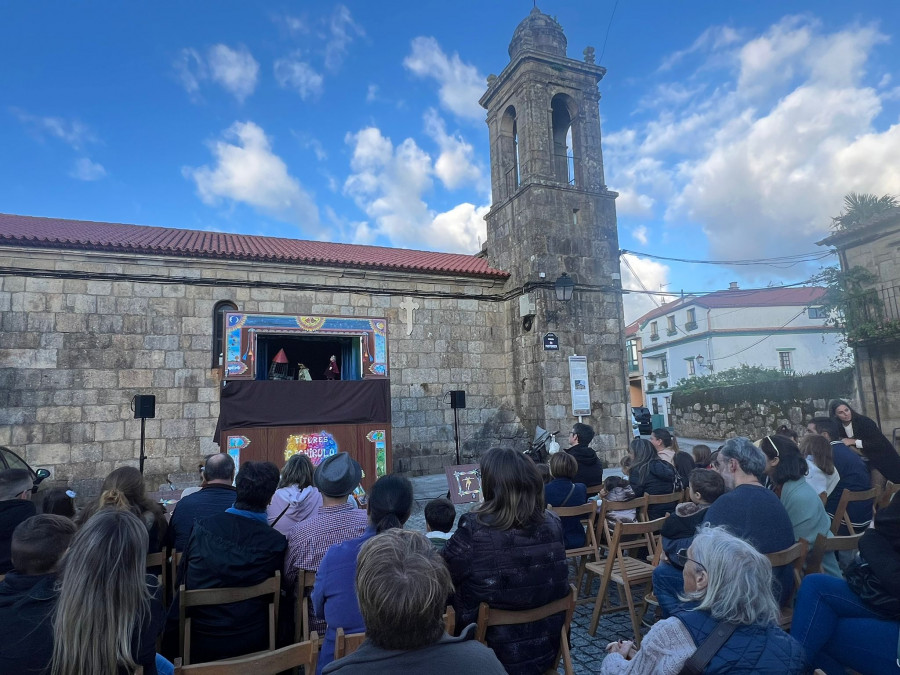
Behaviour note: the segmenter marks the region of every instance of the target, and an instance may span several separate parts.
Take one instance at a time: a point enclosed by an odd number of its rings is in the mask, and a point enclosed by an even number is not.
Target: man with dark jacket
[[[22,469],[9,469],[0,472],[0,574],[5,574],[13,568],[10,555],[11,540],[15,529],[21,523],[30,517],[36,514],[36,509],[31,500],[33,479],[29,471]]]
[[[203,470],[205,486],[200,490],[185,497],[178,502],[172,515],[166,534],[167,546],[174,547],[178,551],[184,551],[195,522],[209,516],[222,513],[235,504],[236,493],[233,486],[235,469],[234,461],[227,453],[217,453],[208,457]]]
[[[11,553],[14,568],[0,585],[0,624],[3,628],[3,636],[0,642],[0,673],[44,673],[49,665],[53,648],[52,614],[56,605],[58,594],[56,590],[56,566],[76,532],[76,525],[69,519],[58,515],[43,514],[28,518],[17,526],[12,536]]]
[[[573,481],[577,483],[582,483],[589,487],[599,485],[603,480],[603,471],[602,464],[596,453],[589,445],[595,435],[593,429],[588,425],[581,423],[575,423],[570,434],[570,442],[575,443],[564,451],[574,457],[578,463],[578,471]]]
[[[195,523],[185,551],[184,583],[187,589],[198,589],[254,586],[271,577],[282,568],[287,543],[285,537],[267,524],[266,509],[277,487],[280,475],[276,466],[268,462],[248,462],[242,465],[236,479],[235,504],[223,513],[210,516]],[[192,663],[231,658],[268,648],[268,598],[259,598],[224,606],[196,609],[192,611]]]

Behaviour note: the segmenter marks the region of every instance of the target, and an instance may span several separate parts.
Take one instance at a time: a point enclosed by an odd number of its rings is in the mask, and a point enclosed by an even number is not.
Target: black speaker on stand
[[[141,419],[141,424],[140,445],[139,470],[143,475],[144,469],[144,465],[146,457],[145,452],[145,420],[148,418],[155,418],[155,395],[135,395],[132,400],[132,408],[134,412],[134,419]]]
[[[450,405],[454,412],[454,428],[456,452],[456,465],[460,465],[460,452],[458,410],[466,408],[466,392],[463,390],[452,390],[449,392],[450,398]]]

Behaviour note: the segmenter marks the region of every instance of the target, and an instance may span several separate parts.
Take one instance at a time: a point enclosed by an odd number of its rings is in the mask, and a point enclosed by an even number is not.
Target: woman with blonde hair
[[[534,462],[522,453],[508,448],[492,448],[482,458],[480,464],[483,502],[460,518],[457,529],[442,551],[456,589],[451,601],[457,616],[457,627],[463,628],[476,620],[480,602],[510,610],[525,610],[539,607],[565,596],[568,589],[568,575],[562,523],[556,515],[545,510],[544,486]],[[510,674],[544,672],[553,665],[557,654],[563,617],[558,615],[521,625],[490,627],[487,632],[487,642]]]
[[[103,508],[90,518],[76,535],[61,564],[59,597],[53,620],[54,642],[50,675],[129,675],[141,666],[145,675],[162,675],[173,672],[173,666],[156,654],[156,640],[164,627],[165,615],[160,599],[161,593],[155,578],[146,574],[147,531],[143,522],[127,508]]]
[[[315,515],[322,504],[322,495],[313,484],[314,467],[309,457],[302,453],[296,453],[290,457],[282,470],[278,487],[267,509],[267,522],[278,531],[287,536],[295,525]]]
[[[610,642],[600,670],[601,675],[628,674],[678,675],[707,638],[723,628],[734,629],[705,663],[696,663],[698,670],[687,672],[719,673],[796,674],[807,672],[802,646],[778,627],[779,608],[771,591],[772,570],[768,559],[743,540],[730,534],[723,528],[700,528],[689,549],[676,553],[677,561],[683,568],[685,608],[654,624],[637,650],[631,641]]]
[[[146,494],[143,476],[136,467],[125,466],[113,470],[103,482],[99,499],[84,509],[77,517],[76,524],[82,526],[96,513],[105,507],[111,506],[129,509],[143,523],[149,539],[149,552],[153,553],[161,551],[167,525],[164,511],[161,505],[149,499]]]

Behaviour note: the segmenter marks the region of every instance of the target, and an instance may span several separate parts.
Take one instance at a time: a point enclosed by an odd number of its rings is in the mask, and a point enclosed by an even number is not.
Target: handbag
[[[857,555],[842,573],[849,587],[866,605],[871,610],[890,620],[900,620],[900,599],[887,592],[871,567],[861,556]]]

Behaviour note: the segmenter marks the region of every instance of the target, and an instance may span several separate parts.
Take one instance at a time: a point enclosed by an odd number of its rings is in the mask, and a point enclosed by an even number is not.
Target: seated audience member
[[[173,665],[156,655],[156,641],[164,626],[165,617],[161,599],[162,592],[155,577],[145,574],[148,546],[146,525],[127,507],[106,507],[99,510],[78,531],[61,563],[59,595],[53,620],[54,642],[52,653],[52,675],[84,675],[88,673],[120,674],[133,673],[139,665],[145,675],[165,675],[174,672]]]
[[[775,434],[777,435],[784,436],[790,439],[795,443],[798,443],[799,439],[798,433],[786,425],[782,424],[776,429]]]
[[[454,504],[448,498],[439,498],[429,501],[424,510],[426,526],[426,538],[439,550],[443,549],[451,534],[456,518],[456,512]]]
[[[839,481],[826,500],[825,509],[829,516],[833,518],[845,488],[855,492],[868,490],[872,487],[868,469],[860,457],[837,438],[840,434],[839,426],[828,417],[816,417],[811,420],[808,426],[810,432],[821,435],[829,441],[832,448],[834,465],[839,475]],[[863,529],[871,522],[873,511],[873,499],[848,504],[847,512],[856,531]],[[846,526],[842,524],[838,533],[842,535],[848,534]]]
[[[707,508],[726,492],[723,478],[718,472],[707,469],[694,469],[689,476],[689,486],[690,502],[678,504],[674,512],[664,523],[661,530],[663,548],[673,567],[680,569],[673,554],[683,548],[689,547],[698,527],[705,521]]]
[[[456,615],[456,625],[461,628],[475,621],[480,603],[486,602],[493,607],[512,610],[536,608],[565,596],[568,591],[568,573],[562,526],[559,518],[544,508],[543,484],[533,462],[523,454],[512,449],[493,448],[483,455],[481,462],[483,502],[460,517],[457,529],[442,552],[455,587],[452,602]],[[532,623],[488,628],[487,642],[510,674],[544,672],[552,665],[557,655],[563,615],[557,615]]]
[[[440,555],[422,535],[416,532],[392,529],[367,541],[360,550],[357,565],[355,584],[361,614],[365,624],[366,640],[354,653],[326,666],[322,673],[345,675],[397,675],[401,673],[438,673],[451,672],[478,673],[482,675],[505,675],[505,671],[493,651],[471,638],[471,626],[458,638],[453,638],[444,633],[444,617],[446,598],[454,591],[451,577]]]
[[[235,505],[221,513],[200,520],[195,524],[184,553],[183,582],[187,590],[254,586],[266,580],[282,567],[287,544],[284,536],[267,524],[266,509],[279,481],[279,471],[272,463],[248,461],[242,464],[236,478]],[[196,663],[235,657],[268,648],[268,600],[262,598],[216,607],[200,607],[192,609],[191,663]]]
[[[58,515],[71,519],[75,518],[77,511],[74,499],[77,494],[68,488],[56,487],[43,492],[42,501],[42,513]]]
[[[702,444],[698,444],[692,447],[692,454],[694,461],[694,468],[705,469],[709,468],[710,463],[711,451],[708,445]]]
[[[773,492],[763,487],[760,481],[766,466],[766,455],[745,437],[736,437],[728,440],[722,447],[717,458],[716,469],[724,480],[726,492],[707,509],[705,522],[713,526],[724,526],[733,534],[747,541],[761,553],[766,554],[784,550],[795,543],[791,522],[785,508]],[[679,607],[679,596],[683,590],[681,573],[668,563],[661,563],[653,572],[653,588],[664,614],[669,615]],[[785,601],[793,587],[793,573],[790,564],[774,570],[773,592],[779,603]]]
[[[167,527],[164,510],[161,505],[147,498],[143,476],[136,467],[126,466],[112,471],[103,482],[99,499],[79,513],[76,522],[80,527],[100,509],[110,505],[119,505],[119,494],[126,500],[127,505],[144,524],[149,535],[149,551],[154,554],[162,549]]]
[[[821,499],[814,489],[807,484],[805,476],[808,469],[806,461],[795,443],[782,434],[762,438],[759,447],[768,457],[777,456],[777,462],[771,463],[767,469],[775,494],[778,495],[792,523],[795,542],[802,538],[812,545],[819,534],[830,536],[831,521],[826,512]],[[840,577],[840,570],[833,552],[828,552],[822,562],[827,573]]]
[[[289,458],[282,471],[278,487],[267,509],[267,517],[270,525],[286,536],[295,525],[317,514],[319,508],[322,504],[322,497],[317,488],[312,484],[314,468],[308,456],[302,453],[297,453]]]
[[[336,544],[327,551],[319,567],[312,596],[313,610],[317,617],[325,620],[327,626],[317,666],[317,674],[333,660],[336,630],[342,627],[347,634],[365,631],[365,626],[359,609],[354,582],[359,551],[366,542],[377,535],[392,528],[401,528],[411,514],[413,503],[413,490],[411,482],[407,478],[394,474],[389,474],[377,479],[369,493],[368,512],[369,525],[361,537]]]
[[[830,440],[839,440],[847,447],[863,455],[873,468],[877,469],[887,480],[900,484],[900,456],[891,441],[886,438],[875,421],[855,411],[843,400],[835,399],[829,402],[829,415],[838,433]]]
[[[660,458],[650,441],[638,438],[633,440],[630,445],[632,460],[629,476],[629,483],[636,497],[640,497],[645,494],[652,495],[659,495],[670,494],[683,489],[681,478],[672,464]],[[648,516],[651,520],[661,518],[674,511],[676,503],[669,504],[653,504],[648,509]]]
[[[234,505],[236,494],[233,484],[235,476],[235,466],[233,458],[225,453],[214,453],[207,458],[203,471],[203,487],[199,491],[183,497],[176,505],[170,520],[167,541],[177,551],[184,551],[196,521],[214,515],[222,513]]]
[[[811,574],[805,577],[798,593],[790,632],[806,649],[811,665],[828,673],[844,673],[847,668],[863,674],[897,673],[897,647],[900,634],[900,518],[900,501],[894,500],[875,515],[873,527],[866,530],[859,542],[859,557],[874,580],[864,585],[870,589],[879,588],[878,594],[884,601],[880,608],[869,604],[855,592],[849,581],[859,578],[854,565],[845,571],[846,580],[825,574]]]
[[[198,485],[186,488],[181,492],[180,499],[183,499],[188,496],[202,490],[207,485],[205,475],[205,465],[208,460],[215,455],[219,454],[221,453],[213,453],[205,456],[198,467],[200,481]]]
[[[591,426],[581,423],[575,423],[568,439],[575,444],[564,451],[574,457],[578,464],[578,470],[573,480],[586,486],[592,486],[599,485],[603,480],[603,471],[602,464],[597,454],[589,445],[595,434]]]
[[[777,675],[806,673],[807,669],[802,646],[778,627],[779,608],[772,594],[759,591],[772,586],[772,571],[768,560],[747,543],[722,528],[701,528],[690,547],[679,556],[683,571],[683,598],[692,609],[677,612],[670,618],[657,622],[642,640],[640,649],[636,649],[630,640],[610,643],[600,669],[602,675],[634,674],[679,675],[692,655],[721,624],[734,624],[735,629],[725,642],[697,672],[710,673],[747,673]]]
[[[602,500],[610,502],[620,502],[629,501],[635,498],[634,492],[626,479],[618,476],[609,476],[604,481],[603,486],[599,494]],[[619,509],[613,510],[609,506],[606,512],[606,518],[610,526],[614,527],[617,522],[630,523],[636,522],[637,516],[636,509]]]
[[[806,435],[799,440],[799,447],[807,462],[808,472],[806,480],[811,487],[820,495],[824,493],[826,497],[832,493],[840,480],[840,476],[834,465],[834,458],[831,443],[823,436],[814,433]]]
[[[543,482],[545,485],[550,482],[553,478],[550,472],[550,468],[548,463],[538,462],[535,465],[538,470]]]
[[[553,480],[544,486],[545,501],[548,506],[563,507],[581,506],[587,503],[587,496],[586,487],[583,483],[573,482],[578,470],[578,463],[572,455],[559,452],[550,457],[550,469]],[[586,536],[584,527],[579,516],[569,516],[561,518],[564,534],[564,542],[567,549],[581,547],[585,545]]]
[[[348,498],[356,488],[362,477],[361,466],[345,452],[339,452],[321,461],[314,474],[314,481],[322,496],[323,503],[316,515],[296,525],[288,536],[288,552],[286,557],[284,573],[285,581],[291,584],[296,580],[298,572],[304,570],[317,571],[320,563],[326,552],[332,545],[361,536],[367,527],[367,513],[348,502]]]
[[[651,430],[650,443],[654,448],[659,458],[674,466],[674,457],[677,450],[673,446],[674,439],[671,433],[667,429],[661,428]]]
[[[77,529],[71,520],[59,515],[42,514],[30,517],[18,525],[13,533],[11,551],[14,568],[0,585],[0,624],[3,628],[3,635],[0,641],[0,673],[44,673],[49,665],[53,647],[52,616],[56,603],[56,567]]]
[[[36,508],[31,500],[33,481],[30,472],[25,469],[8,469],[0,472],[0,574],[5,574],[12,569],[10,550],[12,535],[17,526],[27,519],[36,514]]]

